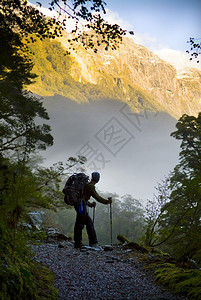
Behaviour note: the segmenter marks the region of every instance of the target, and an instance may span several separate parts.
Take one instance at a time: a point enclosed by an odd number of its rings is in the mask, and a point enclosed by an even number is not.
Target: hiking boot
[[[97,243],[95,244],[89,244],[90,247],[98,248],[99,246]]]
[[[97,243],[95,244],[90,244],[90,246],[92,249],[90,250],[98,251],[103,250],[102,246],[101,246]]]
[[[84,246],[81,242],[80,244],[74,244],[74,248],[80,249],[81,248]]]

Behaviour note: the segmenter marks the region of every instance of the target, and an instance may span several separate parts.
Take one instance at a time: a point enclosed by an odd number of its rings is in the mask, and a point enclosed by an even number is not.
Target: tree
[[[74,28],[71,32],[71,38],[68,40],[72,47],[77,42],[82,44],[86,49],[90,48],[97,52],[99,46],[103,46],[107,51],[109,47],[112,49],[116,49],[118,43],[122,41],[122,37],[126,34],[126,30],[123,30],[119,25],[115,24],[110,24],[102,18],[101,13],[106,14],[105,7],[106,3],[101,0],[75,0],[71,1],[63,0],[54,0],[49,3],[49,10],[57,10],[58,17],[58,21],[61,25],[63,29],[68,29],[68,24],[67,19],[74,20]],[[130,34],[135,34],[131,31],[129,31]],[[41,3],[37,3],[41,6]]]
[[[63,167],[61,165],[44,170],[34,170],[29,166],[30,159],[37,149],[45,149],[53,144],[53,138],[50,133],[50,125],[43,124],[43,120],[48,120],[48,115],[40,100],[26,91],[27,86],[33,82],[36,77],[32,72],[33,64],[30,58],[30,53],[27,44],[32,42],[36,39],[54,38],[61,35],[65,21],[58,21],[54,18],[47,18],[25,0],[1,0],[0,5],[0,118],[0,192],[0,246],[1,250],[0,257],[0,299],[38,299],[35,290],[37,280],[33,276],[30,250],[29,246],[32,241],[32,231],[23,225],[29,206],[45,206],[56,205],[55,201],[61,194],[58,189],[61,178],[59,177]],[[125,33],[116,25],[104,24],[100,16],[96,15],[93,17],[84,6],[92,1],[73,1],[74,11],[76,10],[76,23],[78,16],[92,22],[85,27],[103,35],[99,42],[96,38],[97,45],[102,41],[108,48],[111,42],[113,49],[113,38],[121,40],[121,36]],[[72,42],[76,41],[93,48],[93,43],[91,39],[82,41],[76,25],[73,33]],[[93,0],[91,10],[96,12],[103,7],[103,2]],[[51,6],[59,5],[59,1],[51,1]],[[88,31],[82,34],[89,39]],[[70,163],[74,164],[76,161],[72,159]]]
[[[199,63],[199,62],[198,58],[201,53],[201,46],[200,37],[199,39],[191,38],[190,38],[188,42],[190,45],[190,50],[186,50],[187,53],[191,55],[190,60],[194,59],[193,58],[197,59],[197,63]]]
[[[132,197],[131,195],[126,195],[120,198],[117,194],[113,194],[103,193],[103,197],[107,198],[109,196],[113,197],[112,210],[112,221],[113,241],[115,244],[116,239],[119,234],[125,235],[129,239],[133,241],[137,241],[141,237],[143,233],[144,219],[144,211],[140,202]],[[110,209],[108,205],[103,205],[98,203],[96,210],[95,221],[95,226],[97,226],[97,232],[98,240],[102,243],[110,243],[110,213],[109,209]]]
[[[53,144],[53,138],[50,134],[50,126],[46,124],[36,125],[35,121],[36,117],[44,119],[49,119],[48,115],[39,100],[28,93],[24,88],[32,82],[36,76],[31,72],[33,65],[29,58],[29,53],[23,39],[32,29],[36,31],[36,26],[39,21],[27,24],[29,18],[25,19],[27,12],[23,13],[24,6],[22,6],[22,13],[23,17],[20,18],[20,11],[16,9],[17,3],[19,7],[21,3],[20,1],[2,1],[0,5],[0,49],[1,53],[0,64],[0,117],[1,121],[0,128],[0,149],[2,155],[10,155],[10,151],[18,151],[18,153],[29,153],[37,148],[42,149]],[[34,21],[35,15],[31,15]]]
[[[77,42],[82,43],[85,47],[90,47],[97,51],[96,46],[104,45],[107,50],[109,46],[114,50],[122,39],[122,37],[126,34],[126,30],[121,29],[117,24],[112,25],[105,21],[101,16],[101,12],[105,15],[105,2],[101,0],[75,0],[71,1],[63,0],[54,0],[49,3],[49,10],[58,10],[55,18],[46,17],[40,10],[41,2],[36,2],[40,5],[38,8],[29,4],[27,0],[2,0],[0,6],[0,23],[4,22],[5,25],[10,28],[12,32],[18,32],[19,35],[24,37],[29,42],[34,41],[34,34],[41,39],[48,38],[54,38],[57,36],[61,36],[63,30],[68,28],[68,24],[67,19],[73,19],[75,25],[71,32],[71,37],[69,42]]]
[[[164,205],[170,201],[170,187],[169,189],[170,176],[166,178],[160,183],[157,184],[159,185],[155,188],[157,192],[154,196],[153,200],[148,200],[145,209],[146,213],[145,218],[145,224],[146,222],[145,229],[146,231],[144,239],[143,239],[146,246],[155,247],[159,241],[159,228],[158,224],[160,220],[160,218],[163,212],[163,209]]]
[[[201,240],[200,235],[201,225],[201,221],[200,217],[201,213],[201,113],[199,113],[198,117],[183,115],[176,125],[177,130],[170,135],[181,141],[180,163],[175,168],[170,180],[170,187],[171,191],[170,198],[170,202],[164,205],[162,214],[159,222],[160,230],[161,240],[166,241],[173,252],[179,256],[187,256],[192,257],[201,247]]]
[[[142,228],[144,227],[144,210],[139,200],[135,199],[130,195],[124,195],[121,199],[120,206],[120,210],[121,230],[122,231],[118,233],[124,235],[129,239],[133,241],[137,241],[142,234],[143,232]]]

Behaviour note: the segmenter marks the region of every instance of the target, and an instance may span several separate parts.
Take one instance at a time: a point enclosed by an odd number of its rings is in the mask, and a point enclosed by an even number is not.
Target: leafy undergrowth
[[[30,261],[29,264],[20,260],[14,262],[16,263],[10,263],[7,258],[6,261],[1,268],[0,277],[0,300],[19,300],[23,299],[36,300],[42,299],[43,300],[56,300],[58,293],[57,289],[53,287],[54,279],[54,274],[47,268],[36,262]]]
[[[192,258],[192,259],[196,261],[199,267],[201,268],[201,249],[197,251]]]
[[[196,300],[200,300],[201,298],[201,270],[195,269],[183,269],[176,266],[175,264],[166,263],[157,266],[157,270],[155,272],[156,279],[158,283],[173,290],[177,293],[187,296],[188,299]]]
[[[143,249],[143,247],[136,247],[137,243],[129,243],[123,247],[130,248],[135,248],[135,257],[137,257],[141,265],[147,270],[149,270],[154,273],[157,282],[161,285],[178,294],[186,297],[190,300],[201,300],[201,268],[198,269],[201,265],[201,250],[199,250],[193,258],[196,259],[197,264],[197,269],[191,267],[191,264],[186,263],[182,265],[180,262],[175,259],[171,258],[170,255],[159,250],[147,247]],[[145,250],[147,250],[147,254]]]

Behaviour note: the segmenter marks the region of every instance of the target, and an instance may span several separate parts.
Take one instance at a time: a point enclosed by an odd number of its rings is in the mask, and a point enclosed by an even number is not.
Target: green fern
[[[155,271],[156,280],[161,284],[167,287],[168,287],[176,292],[184,295],[188,297],[188,299],[193,299],[200,300],[201,298],[201,270],[187,270],[179,268],[172,264],[164,264]]]

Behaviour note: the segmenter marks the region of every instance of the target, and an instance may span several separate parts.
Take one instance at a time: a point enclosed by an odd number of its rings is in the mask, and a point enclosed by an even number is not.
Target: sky
[[[153,0],[142,0],[138,1],[134,0],[105,0],[107,14],[103,17],[110,22],[119,24],[123,29],[132,30],[134,31],[134,36],[132,37],[135,42],[144,46],[153,52],[174,65],[178,69],[182,68],[185,63],[187,67],[196,67],[201,68],[201,64],[198,64],[194,61],[189,63],[189,57],[185,51],[189,49],[189,45],[187,42],[190,37],[201,38],[201,0]],[[41,2],[44,7],[48,7],[49,0],[41,0]],[[32,0],[35,5],[36,1]]]
[[[137,39],[141,40],[152,48],[151,50],[158,50],[161,48],[169,48],[171,49],[185,51],[187,45],[186,43],[189,37],[201,37],[201,0],[195,0],[188,1],[184,0],[170,0],[166,1],[162,0],[142,0],[138,1],[126,0],[122,1],[116,0],[111,0],[106,3],[108,3],[107,8],[112,11],[118,13],[119,16],[123,21],[122,25],[129,26],[135,32]]]

